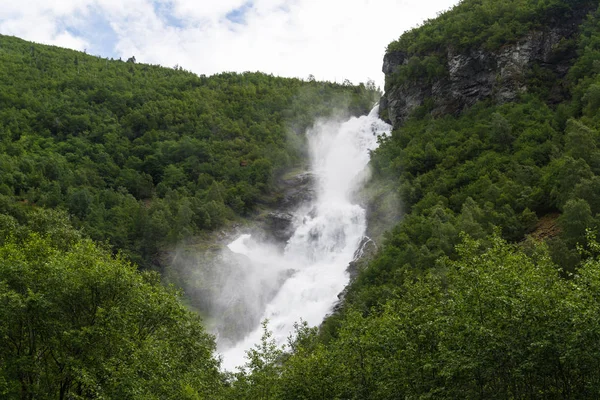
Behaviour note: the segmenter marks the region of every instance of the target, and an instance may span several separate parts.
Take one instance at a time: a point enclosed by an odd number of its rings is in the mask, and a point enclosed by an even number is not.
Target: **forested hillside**
[[[263,196],[271,191],[274,178],[285,169],[302,161],[303,131],[317,119],[345,109],[356,115],[368,112],[379,96],[374,87],[344,85],[275,77],[259,73],[225,73],[211,77],[199,76],[185,71],[135,63],[134,56],[126,62],[108,60],[74,51],[29,43],[12,37],[0,36],[0,194],[1,212],[7,212],[14,202],[68,211],[74,225],[94,240],[105,241],[143,267],[151,267],[161,249],[200,232],[217,228],[226,221],[252,213]]]
[[[586,230],[598,225],[600,168],[598,103],[593,98],[599,71],[593,67],[598,57],[600,27],[597,13],[591,12],[577,28],[577,34],[570,39],[572,57],[555,62],[570,66],[563,76],[554,74],[553,65],[534,61],[519,73],[525,81],[516,101],[500,101],[492,95],[459,112],[433,117],[427,110],[427,104],[417,107],[405,123],[397,125],[392,137],[386,139],[371,161],[378,176],[396,180],[389,188],[399,194],[406,217],[389,235],[385,249],[356,283],[356,300],[367,308],[379,302],[401,279],[417,276],[433,268],[438,257],[453,255],[462,233],[483,241],[497,228],[506,240],[520,243],[528,233],[545,239],[553,259],[567,275],[574,272],[582,259],[576,244],[586,244]],[[464,19],[474,25],[482,18],[502,19],[514,14],[516,22],[527,9],[545,23],[548,31],[559,25],[558,12],[567,21],[585,2],[560,1],[551,2],[510,1],[506,2],[464,1],[442,17],[406,34],[389,47],[425,45],[420,37],[430,30],[449,31],[439,38],[439,46],[456,46],[455,21]],[[474,27],[482,38],[496,29],[495,25]],[[559,85],[564,93],[558,99],[549,93]],[[469,41],[470,45],[488,47],[487,41]],[[515,37],[507,36],[503,43],[514,41]],[[386,79],[395,80],[397,74],[389,74]],[[539,25],[519,27],[533,30]],[[495,51],[503,51],[499,43]]]

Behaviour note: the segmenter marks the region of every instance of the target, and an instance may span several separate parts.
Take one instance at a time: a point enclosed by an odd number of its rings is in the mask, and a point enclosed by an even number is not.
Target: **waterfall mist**
[[[338,295],[348,283],[349,277],[346,269],[353,260],[366,231],[366,214],[364,209],[353,202],[353,195],[369,177],[366,169],[370,156],[370,151],[378,147],[377,136],[391,132],[391,126],[378,119],[378,106],[367,116],[357,118],[353,117],[346,121],[322,121],[317,123],[307,133],[312,173],[316,178],[316,197],[311,203],[302,205],[295,213],[294,232],[283,252],[254,238],[252,234],[243,234],[228,245],[230,251],[246,260],[249,281],[236,281],[235,290],[258,294],[256,283],[263,284],[269,298],[255,303],[262,306],[259,319],[254,321],[255,328],[241,340],[234,343],[217,335],[219,352],[223,355],[223,368],[230,370],[244,363],[245,352],[260,340],[262,332],[259,324],[260,320],[269,319],[268,327],[279,345],[284,344],[292,330],[294,322],[303,320],[312,326],[320,324],[338,300]]]

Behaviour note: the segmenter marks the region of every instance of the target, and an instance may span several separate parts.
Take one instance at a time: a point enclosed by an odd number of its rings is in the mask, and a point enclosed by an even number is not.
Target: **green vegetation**
[[[74,224],[95,240],[105,241],[145,268],[154,265],[160,250],[192,235],[221,226],[225,221],[252,213],[263,197],[273,189],[273,178],[302,159],[302,133],[316,118],[328,116],[340,108],[348,108],[352,114],[367,113],[378,96],[373,87],[343,85],[274,77],[258,73],[226,73],[211,77],[199,76],[183,71],[129,62],[111,61],[69,50],[32,44],[12,37],[0,36],[0,196],[38,206],[68,210]]]
[[[0,398],[55,399],[103,398],[108,399],[219,399],[224,393],[226,378],[218,369],[219,363],[214,356],[214,339],[206,333],[198,316],[185,309],[178,292],[162,286],[160,274],[137,271],[136,262],[145,270],[156,267],[161,252],[182,241],[258,211],[262,203],[277,197],[274,184],[276,177],[304,161],[303,131],[317,119],[345,110],[351,114],[367,113],[379,95],[372,84],[355,86],[275,77],[259,73],[225,73],[211,77],[198,76],[182,70],[103,59],[69,50],[33,44],[12,37],[0,36],[0,340]]]
[[[388,297],[399,280],[420,275],[434,266],[439,257],[453,255],[462,231],[477,239],[485,239],[498,226],[504,238],[513,241],[520,241],[525,234],[535,230],[538,218],[556,212],[563,213],[557,222],[562,234],[549,240],[550,251],[555,261],[568,273],[574,272],[580,260],[576,245],[585,243],[585,229],[599,227],[600,219],[597,187],[600,181],[599,120],[594,92],[600,79],[599,71],[593,67],[600,57],[600,21],[597,14],[583,26],[579,45],[580,55],[569,72],[565,85],[571,90],[570,100],[557,105],[546,104],[543,90],[534,87],[518,101],[501,105],[482,102],[459,116],[446,116],[437,119],[416,115],[382,142],[372,160],[376,176],[395,179],[389,190],[396,190],[402,200],[405,216],[401,224],[390,232],[384,250],[355,283],[350,296],[366,310]]]
[[[600,11],[588,17],[573,45],[578,49],[562,87],[561,103],[549,98],[556,77],[536,65],[524,72],[528,89],[517,101],[499,105],[484,100],[457,116],[431,117],[425,106],[383,141],[372,157],[373,178],[401,199],[403,220],[387,234],[379,252],[349,288],[343,310],[318,329],[299,322],[286,352],[276,346],[266,328],[261,342],[248,352],[248,363],[237,373],[218,373],[212,338],[204,332],[197,318],[183,308],[174,292],[159,285],[157,274],[137,272],[124,257],[150,264],[163,246],[253,211],[271,190],[274,177],[302,158],[295,135],[342,98],[357,112],[367,108],[372,92],[364,88],[276,78],[258,74],[224,74],[208,78],[163,68],[102,60],[70,51],[32,45],[10,38],[1,37],[0,96],[0,332],[0,395],[9,398],[404,399],[411,398],[586,399],[600,398],[600,245],[596,235],[600,224]],[[452,46],[458,52],[478,45],[491,50],[594,4],[589,1],[511,1],[465,0],[451,11],[409,33],[389,47],[418,56],[407,65],[405,80],[432,79],[440,72],[440,49]],[[105,250],[85,237],[108,242]]]
[[[426,398],[445,399],[596,398],[600,392],[600,348],[598,344],[600,304],[597,298],[600,281],[600,259],[590,257],[572,280],[563,279],[544,246],[530,243],[524,246],[511,245],[494,235],[487,243],[465,237],[458,247],[457,261],[442,257],[435,266],[445,271],[444,277],[432,272],[416,282],[409,281],[396,285],[399,295],[385,304],[377,313],[367,316],[355,311],[348,312],[337,337],[325,345],[320,342],[316,331],[300,326],[297,331],[292,356],[281,364],[272,362],[270,396],[247,396],[240,390],[237,399],[389,399]],[[264,382],[268,382],[266,365],[254,369]],[[260,355],[264,361],[274,354],[274,349],[266,348]],[[592,238],[590,245],[597,255],[600,247]]]
[[[397,40],[388,45],[387,51],[405,53],[408,62],[398,68],[392,79],[386,77],[386,91],[392,83],[399,85],[411,80],[420,79],[427,81],[447,75],[447,59],[449,54],[458,54],[474,49],[481,49],[494,52],[506,45],[512,44],[523,38],[533,30],[544,30],[560,21],[568,20],[574,16],[596,8],[598,2],[590,0],[462,0],[459,4],[434,19],[425,21],[419,28],[406,32]],[[576,45],[570,40],[564,40],[554,52],[566,51]]]
[[[213,358],[214,340],[205,331],[197,315],[185,309],[175,291],[162,287],[159,275],[153,272],[139,273],[135,266],[97,246],[69,226],[65,214],[40,209],[28,210],[21,214],[25,224],[6,214],[0,215],[0,366],[0,397],[7,399],[179,399],[218,398],[222,384],[217,361]]]
[[[406,64],[398,67],[393,79],[394,83],[398,85],[415,80],[421,80],[427,83],[432,83],[434,79],[447,75],[447,69],[445,65],[446,61],[445,57],[440,55],[428,55],[423,57],[413,56],[409,58]],[[391,81],[386,78],[386,90]]]
[[[598,2],[588,0],[461,0],[459,4],[444,13],[439,14],[437,18],[425,21],[419,28],[406,32],[398,40],[388,44],[388,52],[395,51],[402,51],[414,54],[422,55],[439,52],[445,53],[449,47],[458,52],[480,46],[488,50],[495,50],[506,44],[513,43],[522,38],[532,30],[545,28],[560,20],[569,19],[575,12],[596,7]]]

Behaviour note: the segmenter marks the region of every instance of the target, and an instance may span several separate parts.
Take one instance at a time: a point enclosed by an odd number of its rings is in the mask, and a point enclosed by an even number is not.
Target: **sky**
[[[209,75],[226,71],[260,71],[280,76],[307,78],[311,74],[318,80],[364,82],[371,79],[383,87],[382,61],[386,46],[406,31],[456,4],[458,0],[164,0],[0,0],[0,34],[16,36],[31,41],[75,49],[103,57],[127,59],[133,55],[140,62],[173,67],[177,65],[194,73]]]

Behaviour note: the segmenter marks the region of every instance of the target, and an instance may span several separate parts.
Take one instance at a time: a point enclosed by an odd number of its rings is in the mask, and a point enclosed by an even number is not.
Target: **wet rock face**
[[[463,52],[457,52],[449,47],[443,55],[446,63],[446,74],[430,81],[416,79],[397,85],[392,84],[387,87],[381,102],[380,114],[397,128],[402,125],[410,115],[428,99],[433,99],[432,115],[456,114],[484,99],[492,99],[499,104],[515,100],[519,94],[527,91],[527,74],[535,64],[550,71],[558,78],[564,77],[569,68],[573,54],[561,54],[561,42],[566,39],[571,39],[577,34],[579,25],[587,13],[584,9],[570,21],[559,21],[557,25],[544,30],[531,32],[516,43],[505,46],[494,52],[478,48]],[[385,54],[382,71],[386,74],[386,79],[393,83],[393,74],[413,56],[401,51],[396,51]]]
[[[303,172],[287,179],[281,179],[279,182],[283,196],[277,210],[288,212],[294,211],[300,204],[309,203],[316,197],[315,188],[315,178],[313,174],[309,172]]]
[[[294,221],[294,215],[290,213],[286,212],[269,212],[265,218],[266,230],[277,242],[285,243],[291,237],[293,233]]]
[[[360,271],[366,268],[369,262],[373,260],[378,250],[378,247],[375,241],[365,235],[362,240],[357,250],[354,255],[354,259],[348,266],[347,270],[350,276],[352,282],[358,275]]]
[[[257,230],[253,234],[254,236],[273,243],[277,243],[283,248],[293,234],[296,220],[295,212],[300,206],[310,204],[314,199],[316,195],[315,190],[315,180],[313,174],[309,172],[303,172],[289,178],[281,179],[278,183],[279,190],[281,194],[281,200],[274,207],[275,211],[268,212],[258,221]]]
[[[350,276],[350,282],[354,281],[360,272],[368,267],[368,265],[374,258],[378,250],[378,247],[375,241],[365,235],[354,255],[354,260],[349,263],[347,270]],[[347,295],[350,286],[346,286],[337,296],[338,300],[334,306],[332,312],[334,314],[342,312],[345,304],[344,301]]]

